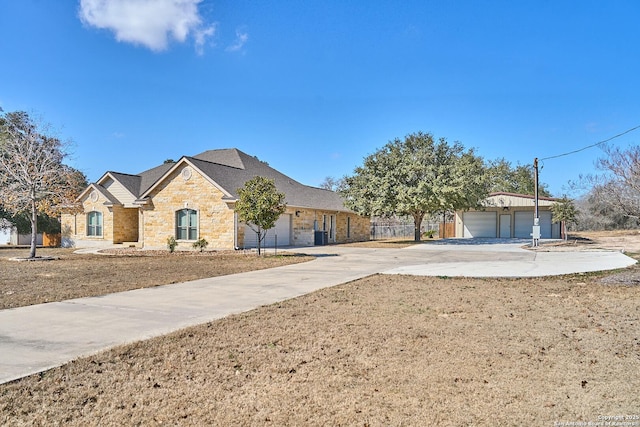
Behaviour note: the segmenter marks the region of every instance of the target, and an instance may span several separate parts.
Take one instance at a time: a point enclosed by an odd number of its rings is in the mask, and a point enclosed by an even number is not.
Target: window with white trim
[[[176,212],[176,240],[198,240],[198,224],[197,211],[190,209],[183,209]]]
[[[96,237],[102,237],[103,227],[103,217],[101,212],[96,211],[92,211],[87,214],[87,236]]]

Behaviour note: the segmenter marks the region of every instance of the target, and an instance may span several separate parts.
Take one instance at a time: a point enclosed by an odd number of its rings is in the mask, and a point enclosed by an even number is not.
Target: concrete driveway
[[[530,244],[530,239],[522,240],[507,240],[452,239],[408,247],[406,251],[424,252],[429,262],[403,266],[385,271],[384,274],[404,274],[428,276],[477,277],[538,277],[607,270],[622,268],[635,264],[635,260],[618,251],[551,251],[542,247],[535,250],[525,249],[524,246]]]
[[[302,248],[296,250],[317,256],[314,261],[267,270],[199,280],[180,284],[141,289],[98,297],[84,298],[0,311],[0,384],[61,365],[79,357],[89,355],[116,346],[160,335],[308,293],[322,288],[341,284],[376,273],[442,276],[521,276],[526,277],[623,268],[636,262],[619,252],[592,251],[588,252],[531,252],[521,248],[521,242],[499,243],[488,245],[478,241],[415,245],[404,249],[376,249],[342,246]]]

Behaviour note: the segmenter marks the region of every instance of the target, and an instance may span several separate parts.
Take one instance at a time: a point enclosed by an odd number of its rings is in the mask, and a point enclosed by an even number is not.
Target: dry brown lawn
[[[58,258],[52,261],[10,261],[11,257],[28,257],[28,249],[0,249],[0,309],[10,308],[76,298],[102,295],[147,287],[177,283],[193,280],[281,266],[293,263],[309,261],[311,257],[289,254],[271,255],[259,257],[253,253],[219,252],[184,252],[120,250],[116,256],[90,254],[86,255],[76,254],[70,249],[44,249],[36,251],[38,256]]]
[[[629,416],[628,422],[640,422],[640,363],[640,288],[633,280],[615,281],[615,276],[637,276],[637,267],[628,271],[537,279],[463,279],[377,275],[136,344],[119,347],[43,373],[0,386],[0,425],[129,425],[372,426],[551,425],[555,423],[600,422],[606,417]]]

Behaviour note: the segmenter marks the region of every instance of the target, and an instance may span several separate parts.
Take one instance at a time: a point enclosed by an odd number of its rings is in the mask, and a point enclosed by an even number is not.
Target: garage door
[[[515,212],[514,225],[514,237],[519,238],[530,238],[532,233],[533,219],[534,215],[533,212]]]
[[[552,239],[552,224],[551,220],[552,216],[550,211],[539,211],[539,223],[541,227],[541,238],[546,239]]]
[[[518,238],[531,238],[534,214],[533,212],[515,212],[515,222],[514,235]],[[541,238],[546,239],[552,238],[552,232],[551,211],[541,211],[539,214],[539,222],[541,229]]]
[[[278,247],[290,245],[290,234],[291,214],[284,214],[279,217],[274,228],[269,229],[265,238],[263,247],[276,247],[276,237]],[[257,234],[247,225],[245,225],[245,229],[244,248],[257,248]]]
[[[496,212],[465,212],[463,215],[463,223],[464,227],[463,232],[463,237],[469,238],[476,237],[496,237],[496,231],[497,227],[496,222]]]

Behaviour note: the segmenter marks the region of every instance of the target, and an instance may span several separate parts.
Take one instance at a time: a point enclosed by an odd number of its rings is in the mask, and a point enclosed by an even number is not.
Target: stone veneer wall
[[[291,209],[287,209],[287,213],[291,213],[292,225],[291,244],[299,246],[314,246],[314,228],[315,210]],[[296,217],[296,212],[300,213]]]
[[[175,219],[176,211],[186,208],[196,210],[198,214],[198,223],[199,237],[207,240],[209,249],[234,249],[234,212],[221,198],[225,195],[194,169],[191,168],[191,178],[185,179],[182,174],[183,169],[190,166],[185,166],[175,171],[169,176],[150,194],[151,204],[145,207],[142,214],[144,247],[167,247],[167,237],[175,236]],[[178,241],[178,247],[191,249],[192,241]]]
[[[138,208],[125,208],[121,206],[115,206],[112,208],[113,212],[113,243],[132,242],[138,242]]]
[[[113,243],[114,229],[113,230],[114,219],[113,210],[103,204],[107,201],[100,193],[96,201],[91,201],[89,194],[82,202],[84,213],[72,214],[62,214],[61,219],[61,224],[63,245],[69,245],[81,247],[83,246],[106,245]],[[86,236],[87,214],[92,211],[97,211],[102,213],[103,223],[102,236]]]
[[[318,231],[322,229],[322,221],[323,215],[335,215],[335,243],[344,243],[369,240],[370,236],[370,218],[353,213],[340,212],[309,209],[291,209],[286,211],[292,214],[293,229],[292,240],[292,245],[309,246],[314,245],[314,223],[316,223]],[[347,236],[347,218],[350,218],[350,231],[349,236]],[[298,212],[298,217],[294,214]]]
[[[327,211],[304,208],[287,207],[285,214],[290,214],[292,221],[291,225],[290,244],[296,246],[313,246],[315,242],[314,223],[317,221],[318,230],[322,229],[322,215],[334,215],[336,218],[336,243],[343,243],[369,240],[370,236],[370,219],[353,213]],[[243,248],[244,230],[244,225],[239,222],[238,229],[238,246]],[[347,217],[351,218],[351,229],[350,236],[347,238]]]

